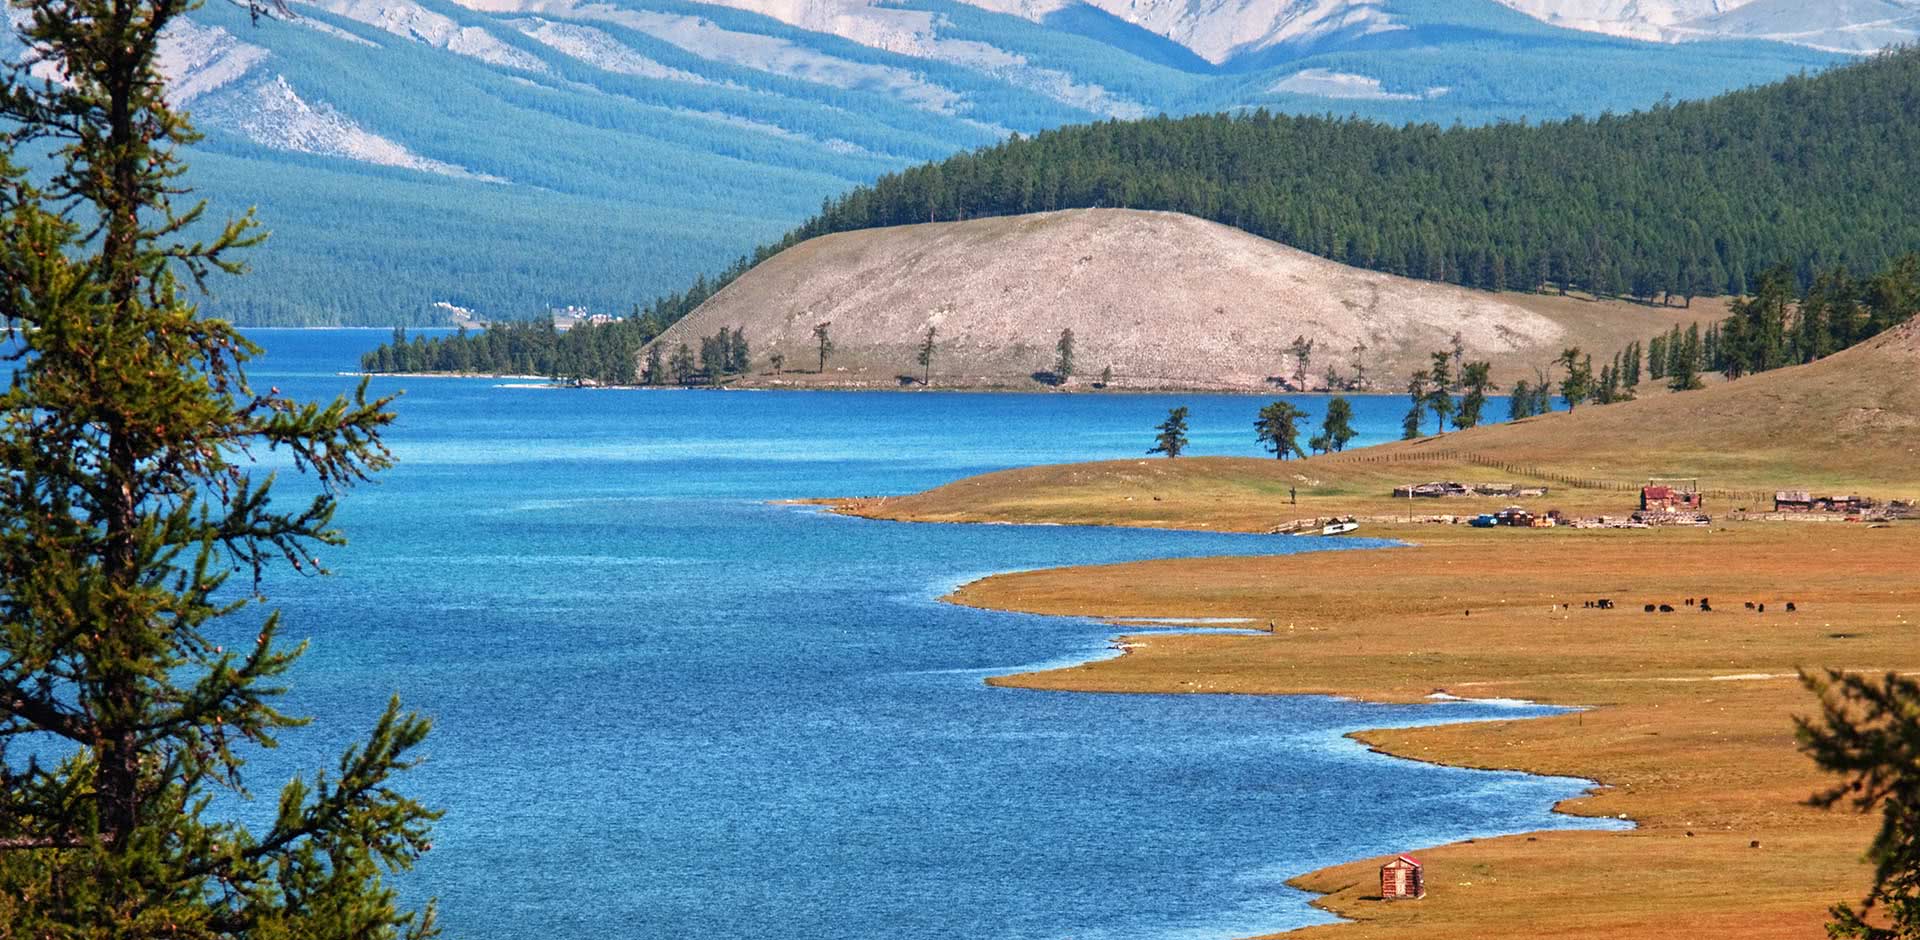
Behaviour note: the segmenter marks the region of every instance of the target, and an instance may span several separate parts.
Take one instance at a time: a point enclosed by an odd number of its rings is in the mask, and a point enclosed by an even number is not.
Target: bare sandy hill
[[[1299,335],[1315,341],[1309,375],[1318,383],[1330,365],[1349,377],[1360,365],[1381,388],[1398,388],[1458,331],[1470,357],[1493,361],[1497,383],[1525,378],[1567,346],[1582,346],[1602,358],[1678,323],[1709,322],[1724,315],[1723,304],[1700,302],[1689,310],[1546,296],[1489,293],[1351,268],[1218,224],[1175,213],[1093,209],[857,231],[812,239],[769,259],[722,291],[662,336],[668,347],[728,328],[742,328],[753,350],[755,373],[770,369],[769,354],[781,353],[788,372],[811,372],[819,366],[811,329],[827,321],[836,350],[823,375],[753,376],[749,382],[898,386],[903,376],[920,374],[914,355],[929,325],[939,330],[933,385],[949,387],[1034,387],[1034,374],[1052,369],[1059,332],[1070,327],[1076,336],[1076,383],[1083,385],[1111,366],[1116,387],[1257,390],[1295,371],[1288,347]]]

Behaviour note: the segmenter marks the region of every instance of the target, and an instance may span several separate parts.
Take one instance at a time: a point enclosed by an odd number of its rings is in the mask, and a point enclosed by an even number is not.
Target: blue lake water
[[[1583,782],[1433,767],[1372,754],[1341,735],[1360,728],[1547,714],[1548,709],[1454,702],[1404,708],[1307,697],[1077,695],[988,688],[984,676],[1104,655],[1115,628],[1092,622],[967,610],[936,602],[952,586],[992,571],[1180,555],[1276,553],[1328,546],[1319,540],[1059,527],[907,525],[846,519],[768,501],[801,496],[911,492],[976,472],[1038,462],[1141,456],[1169,406],[1191,405],[1194,453],[1258,454],[1251,423],[1262,400],[1248,397],[561,391],[466,379],[379,379],[376,390],[406,389],[390,439],[399,466],[348,497],[337,520],[354,543],[323,556],[334,578],[273,577],[291,638],[313,641],[292,679],[290,710],[319,719],[253,765],[255,790],[268,794],[294,769],[325,767],[395,691],[437,721],[424,764],[403,787],[447,812],[424,864],[401,880],[409,897],[438,896],[449,936],[495,940],[604,940],[608,938],[1225,938],[1329,920],[1284,879],[1341,860],[1509,831],[1605,825],[1549,813]],[[335,374],[386,336],[373,331],[261,331],[254,380],[306,396],[332,395],[353,383]],[[1365,443],[1397,431],[1399,400],[1356,400]]]

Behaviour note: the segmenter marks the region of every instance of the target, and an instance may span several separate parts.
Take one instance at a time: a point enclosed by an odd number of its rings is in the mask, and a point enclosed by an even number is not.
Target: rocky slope
[[[1379,387],[1394,389],[1458,334],[1468,358],[1492,360],[1498,383],[1529,377],[1566,346],[1583,346],[1603,360],[1627,343],[1663,331],[1674,323],[1711,320],[1722,311],[1703,302],[1691,310],[1481,292],[1346,267],[1225,226],[1171,213],[1095,209],[861,231],[816,238],[778,254],[726,288],[656,341],[666,350],[725,329],[742,329],[762,373],[777,352],[792,376],[755,375],[749,382],[899,386],[921,372],[914,359],[928,328],[937,330],[933,385],[951,387],[1035,387],[1053,369],[1061,331],[1075,333],[1073,385],[1085,387],[1111,367],[1116,388],[1274,389],[1297,373],[1290,345],[1302,336],[1314,344],[1305,372],[1310,387],[1324,385],[1329,366],[1348,379],[1364,372]],[[835,348],[824,375],[806,375],[819,367],[812,328],[825,322]]]

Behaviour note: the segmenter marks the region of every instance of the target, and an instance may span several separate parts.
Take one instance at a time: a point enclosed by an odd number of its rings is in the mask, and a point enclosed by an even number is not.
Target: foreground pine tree
[[[1866,856],[1876,866],[1874,886],[1858,907],[1843,903],[1829,908],[1828,937],[1855,940],[1913,940],[1920,937],[1920,682],[1893,672],[1879,678],[1836,670],[1802,671],[1803,683],[1820,698],[1821,715],[1795,720],[1799,744],[1821,769],[1844,778],[1838,783],[1810,797],[1809,804],[1827,809],[1844,804],[1859,813],[1881,812],[1882,824]]]
[[[262,570],[276,563],[316,571],[315,549],[340,542],[330,523],[337,493],[388,463],[378,434],[392,416],[365,392],[326,404],[301,403],[250,387],[242,367],[257,350],[223,322],[199,318],[181,283],[239,269],[231,254],[256,240],[250,218],[227,225],[207,242],[190,239],[201,207],[181,208],[177,146],[195,139],[189,124],[166,104],[156,61],[159,34],[189,6],[180,0],[17,0],[29,62],[10,75],[0,102],[0,126],[11,131],[0,154],[0,303],[13,375],[0,411],[0,832],[0,936],[44,938],[382,938],[433,934],[433,911],[401,912],[382,874],[409,866],[426,848],[432,812],[390,789],[428,725],[392,702],[368,739],[343,755],[336,769],[285,786],[272,825],[250,832],[211,807],[221,792],[245,794],[244,756],[300,721],[274,709],[284,676],[301,651],[278,641],[277,617],[266,616],[256,634],[235,619],[252,613]],[[278,450],[319,481],[321,495],[287,509],[268,500],[271,476],[253,467],[253,456]],[[17,163],[21,152],[52,156],[52,168],[29,179]]]

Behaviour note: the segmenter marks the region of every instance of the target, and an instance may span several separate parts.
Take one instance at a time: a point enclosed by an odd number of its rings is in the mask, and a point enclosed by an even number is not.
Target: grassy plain
[[[1625,530],[1489,530],[1391,521],[1408,507],[1387,495],[1393,485],[1419,480],[1547,482],[1554,491],[1532,504],[1578,514],[1624,514],[1634,506],[1628,486],[1649,476],[1705,476],[1719,514],[1774,487],[1853,489],[1883,498],[1920,496],[1920,327],[1823,361],[1690,393],[1304,461],[1185,459],[1028,468],[966,480],[916,496],[844,503],[850,514],[910,520],[1052,522],[1265,531],[1294,518],[1361,515],[1367,533],[1411,543],[1380,551],[1158,561],[1000,575],[962,587],[951,600],[984,607],[1114,619],[1234,617],[1271,629],[1263,635],[1132,635],[1122,658],[993,681],[1023,687],[1101,692],[1314,693],[1408,702],[1440,691],[1468,697],[1514,697],[1590,708],[1558,718],[1363,733],[1366,744],[1412,759],[1593,778],[1601,786],[1563,811],[1633,818],[1639,827],[1627,833],[1547,833],[1416,849],[1427,866],[1428,899],[1413,904],[1377,901],[1376,858],[1318,871],[1296,880],[1353,923],[1304,931],[1323,937],[1641,937],[1667,933],[1752,938],[1819,936],[1828,904],[1861,897],[1871,876],[1861,859],[1876,820],[1803,805],[1826,780],[1794,746],[1793,717],[1815,710],[1797,670],[1920,671],[1920,523],[1719,522],[1708,528]],[[1507,500],[1422,500],[1414,514],[1473,514]],[[1675,613],[1644,613],[1644,604],[1671,604]],[[1616,602],[1611,611],[1582,606],[1601,597]],[[1712,613],[1685,603],[1706,597]]]

